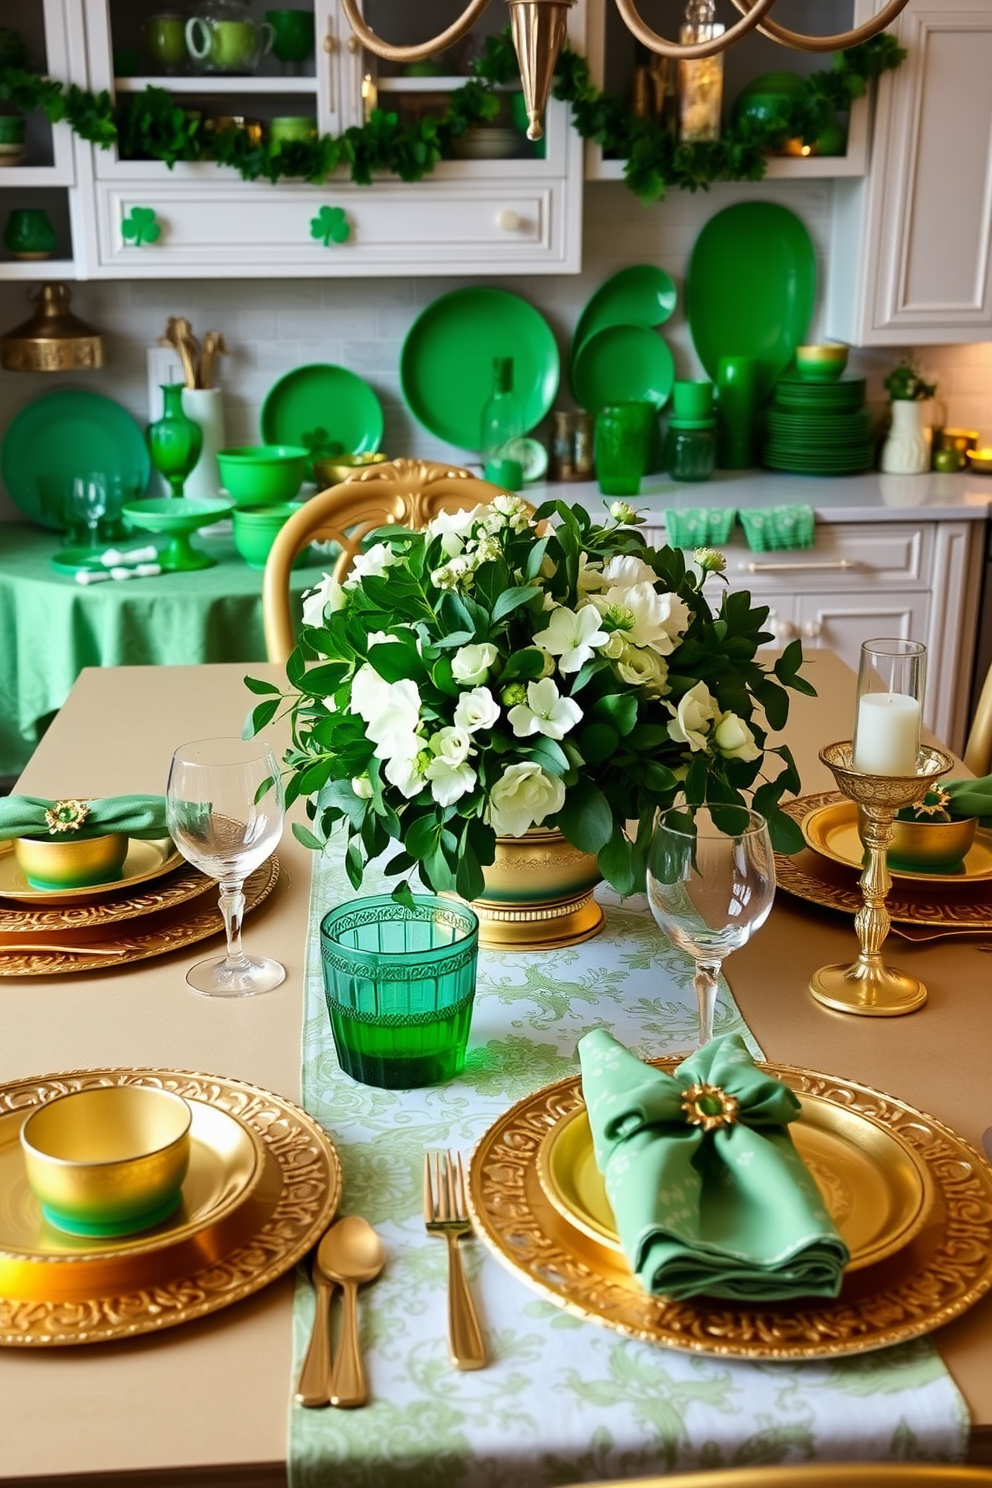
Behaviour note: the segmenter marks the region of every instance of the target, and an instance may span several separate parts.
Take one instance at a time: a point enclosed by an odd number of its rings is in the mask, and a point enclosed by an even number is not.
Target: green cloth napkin
[[[644,1064],[603,1029],[594,1029],[578,1043],[583,1088],[599,1166],[614,1213],[620,1240],[632,1269],[649,1292],[680,1300],[699,1294],[762,1304],[773,1300],[838,1295],[849,1253],[827,1212],[822,1198],[784,1126],[800,1114],[800,1101],[787,1086],[757,1068],[738,1033],[714,1040],[687,1058],[671,1075]],[[689,1123],[682,1106],[684,1093],[697,1082],[718,1088],[740,1104],[735,1122],[709,1134]]]
[[[813,508],[808,505],[793,504],[771,507],[740,510],[739,515],[749,547],[752,551],[767,551],[806,548],[813,546],[814,538],[815,516]]]
[[[62,832],[51,832],[44,813],[57,805],[55,801],[21,795],[0,798],[0,840],[26,836],[60,838],[64,840],[77,840],[118,832],[137,838],[157,839],[169,836],[164,796],[130,795],[83,801],[88,813],[79,829]]]
[[[974,779],[964,779],[944,780],[939,783],[952,799],[947,811],[955,818],[979,817],[983,826],[992,826],[992,774]]]
[[[737,515],[736,508],[680,508],[664,510],[664,519],[668,543],[676,547],[686,549],[722,544],[728,542]]]

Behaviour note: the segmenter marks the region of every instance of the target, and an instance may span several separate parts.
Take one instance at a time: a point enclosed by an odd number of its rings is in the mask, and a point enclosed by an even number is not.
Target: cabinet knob
[[[522,227],[522,219],[514,209],[504,208],[497,213],[496,220],[498,227],[505,232],[516,232]]]
[[[803,636],[809,639],[817,639],[821,636],[823,628],[822,623],[818,620],[811,620],[804,623],[802,627],[802,632]]]
[[[323,40],[323,48],[326,54],[333,54],[337,48],[337,41],[332,31],[329,29]]]
[[[358,38],[353,33],[346,43],[348,51],[353,55],[357,54],[361,45]]]
[[[796,625],[790,620],[777,618],[773,613],[769,616],[768,627],[777,640],[788,640],[794,637],[796,633]]]
[[[162,229],[157,220],[156,212],[153,208],[135,205],[124,217],[121,223],[121,232],[124,242],[138,248],[144,245],[151,245],[157,243],[161,236]]]

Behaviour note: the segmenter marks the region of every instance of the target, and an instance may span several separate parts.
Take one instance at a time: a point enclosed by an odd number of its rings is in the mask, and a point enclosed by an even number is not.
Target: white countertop
[[[663,525],[665,508],[720,507],[752,508],[794,503],[812,504],[818,523],[901,521],[910,517],[923,520],[985,520],[992,512],[992,475],[971,473],[945,474],[934,472],[908,476],[873,473],[842,477],[816,477],[757,471],[739,472],[719,471],[708,481],[690,483],[673,481],[664,474],[653,474],[642,479],[640,496],[629,500],[651,525]],[[535,506],[548,499],[580,504],[592,513],[601,513],[604,498],[595,481],[528,485],[524,493]]]

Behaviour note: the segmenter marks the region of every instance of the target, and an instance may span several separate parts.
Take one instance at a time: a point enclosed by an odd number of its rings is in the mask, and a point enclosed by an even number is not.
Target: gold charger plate
[[[197,1238],[199,1250],[216,1244],[217,1233],[236,1209],[244,1205],[261,1180],[267,1156],[261,1139],[250,1127],[220,1107],[192,1098],[190,1167],[183,1184],[181,1208],[170,1219],[150,1229],[110,1241],[66,1235],[46,1222],[29,1184],[19,1133],[26,1117],[22,1109],[0,1115],[0,1296],[34,1297],[44,1300],[69,1300],[91,1294],[109,1281],[116,1288],[127,1275],[161,1271],[160,1259],[170,1249]]]
[[[77,933],[82,930],[101,930],[124,921],[180,906],[216,887],[215,881],[182,860],[179,865],[148,882],[146,887],[115,886],[119,892],[92,900],[60,904],[30,904],[0,899],[0,944],[4,937],[21,938],[29,934]]]
[[[802,1098],[802,1116],[788,1127],[799,1153],[815,1179],[828,1210],[850,1252],[849,1272],[876,1263],[908,1243],[922,1228],[933,1198],[933,1184],[926,1167],[911,1147],[871,1118],[808,1094]],[[597,1166],[587,1112],[583,1105],[557,1123],[542,1140],[536,1158],[538,1177],[551,1204],[584,1235],[623,1255],[603,1178]]]
[[[938,926],[949,932],[969,929],[992,930],[992,883],[959,884],[949,893],[941,895],[939,877],[928,875],[925,883],[901,881],[886,898],[886,911],[895,923]],[[854,915],[864,906],[856,871],[834,863],[810,848],[792,855],[775,853],[777,887],[798,897],[821,906]],[[782,808],[801,825],[809,813],[839,800],[837,793],[825,792],[801,797],[782,803]]]
[[[579,1075],[568,1077],[517,1102],[492,1125],[473,1151],[469,1174],[469,1206],[475,1229],[501,1263],[550,1301],[580,1317],[640,1339],[689,1352],[756,1359],[832,1358],[869,1351],[928,1333],[962,1313],[992,1287],[992,1170],[960,1136],[904,1103],[856,1083],[792,1067],[770,1064],[763,1066],[798,1092],[868,1117],[910,1148],[930,1175],[934,1198],[918,1233],[891,1256],[845,1276],[839,1298],[750,1308],[726,1301],[701,1298],[678,1303],[646,1293],[616,1252],[582,1234],[551,1205],[538,1176],[537,1153],[548,1132],[582,1104]],[[661,1058],[653,1063],[670,1071],[678,1060]]]
[[[81,903],[108,896],[149,881],[169,872],[183,862],[182,854],[175,848],[171,839],[131,839],[120,878],[108,883],[78,888],[58,890],[33,888],[17,864],[11,843],[7,843],[8,851],[0,853],[0,898],[28,904],[58,904]]]
[[[104,1342],[158,1331],[210,1314],[256,1292],[287,1271],[309,1250],[334,1216],[341,1192],[341,1167],[333,1142],[307,1113],[280,1096],[241,1081],[175,1070],[110,1069],[67,1072],[0,1085],[0,1121],[9,1113],[19,1118],[46,1099],[93,1085],[138,1083],[160,1086],[225,1115],[248,1131],[252,1146],[262,1153],[261,1174],[238,1196],[238,1178],[229,1168],[226,1177],[205,1178],[204,1189],[214,1188],[214,1221],[199,1228],[191,1221],[187,1233],[158,1242],[157,1234],[107,1241],[105,1258],[95,1258],[96,1242],[85,1240],[78,1260],[65,1253],[4,1256],[0,1292],[0,1346],[47,1347]],[[49,1285],[40,1287],[37,1274],[42,1267],[51,1270]]]
[[[224,931],[223,919],[216,901],[211,897],[210,901],[193,903],[192,908],[182,906],[136,920],[128,932],[107,937],[100,931],[94,938],[94,945],[101,949],[89,954],[73,933],[72,950],[45,942],[45,949],[23,949],[23,942],[18,942],[18,950],[6,949],[0,937],[0,978],[61,975],[98,970],[105,971],[177,950]],[[275,887],[280,872],[278,859],[273,856],[251,874],[244,884],[246,914],[263,902]],[[106,954],[111,946],[115,953]]]
[[[864,847],[858,829],[858,810],[856,802],[840,797],[809,812],[801,822],[804,838],[811,849],[860,873],[863,866]],[[972,847],[964,858],[961,872],[926,873],[889,866],[890,878],[931,885],[974,883],[992,879],[992,832],[979,828]]]

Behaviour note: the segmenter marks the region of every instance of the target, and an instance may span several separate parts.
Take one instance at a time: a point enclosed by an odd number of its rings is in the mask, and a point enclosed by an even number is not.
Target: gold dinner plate
[[[0,1181],[14,1189],[0,1204],[0,1346],[49,1347],[109,1341],[157,1331],[212,1313],[254,1293],[290,1269],[310,1249],[336,1213],[341,1189],[341,1167],[334,1145],[312,1117],[284,1098],[238,1080],[173,1070],[105,1069],[62,1073],[0,1085]],[[64,1237],[42,1223],[10,1149],[26,1113],[44,1101],[91,1085],[147,1083],[178,1093],[190,1102],[194,1112],[192,1161],[182,1209],[175,1219],[143,1234],[101,1242]]]
[[[801,822],[804,838],[811,849],[860,873],[863,866],[864,846],[858,830],[858,808],[855,802],[842,798],[812,810]],[[974,844],[964,858],[961,872],[924,873],[890,866],[889,870],[892,880],[900,879],[929,885],[974,883],[992,879],[992,833],[979,828],[976,834]]]
[[[886,910],[891,920],[897,923],[935,926],[947,931],[992,929],[992,882],[958,883],[950,892],[941,890],[941,875],[927,875],[925,882],[901,880],[886,897]],[[809,902],[853,915],[864,906],[857,873],[808,848],[791,855],[775,853],[776,883],[779,888]],[[801,825],[810,813],[839,799],[835,792],[823,792],[783,802],[782,809]]]
[[[802,1116],[788,1127],[796,1147],[817,1183],[828,1210],[850,1252],[849,1272],[874,1264],[909,1242],[922,1228],[933,1199],[933,1184],[926,1167],[911,1147],[870,1117],[811,1095],[802,1096]],[[596,1164],[591,1131],[584,1105],[557,1123],[542,1140],[536,1158],[538,1177],[552,1206],[583,1234],[623,1255],[601,1173]]]
[[[917,1233],[891,1255],[844,1275],[839,1298],[749,1305],[704,1297],[677,1302],[647,1293],[615,1250],[583,1233],[551,1203],[538,1175],[537,1154],[548,1133],[582,1104],[579,1076],[571,1076],[520,1100],[491,1126],[473,1151],[469,1174],[469,1206],[475,1229],[500,1262],[543,1297],[578,1316],[642,1340],[695,1353],[766,1360],[831,1358],[867,1352],[929,1333],[964,1312],[992,1287],[992,1168],[956,1133],[901,1101],[852,1082],[793,1067],[768,1064],[762,1067],[791,1086],[802,1100],[808,1096],[868,1118],[911,1150],[928,1175],[934,1197]],[[677,1059],[652,1061],[671,1071]]]
[[[31,933],[46,936],[63,932],[76,934],[83,930],[105,931],[108,926],[180,906],[216,887],[215,881],[182,860],[179,865],[135,888],[117,885],[117,892],[92,900],[62,904],[30,904],[0,899],[0,944],[6,939],[20,940]]]
[[[28,904],[58,904],[81,903],[115,894],[156,878],[178,866],[184,860],[169,837],[161,839],[131,839],[120,878],[108,883],[60,890],[33,888],[16,862],[11,844],[9,852],[0,853],[0,898]]]
[[[17,940],[15,949],[4,946],[4,937],[0,935],[0,978],[46,976],[96,971],[111,972],[117,967],[171,952],[223,932],[223,919],[214,895],[205,900],[198,896],[195,902],[139,918],[118,930],[101,930],[81,937],[74,931],[65,937],[65,949],[46,933],[41,949],[30,948],[30,937]],[[244,884],[245,914],[267,899],[279,878],[279,861],[273,856],[251,874]],[[88,937],[97,949],[88,954]]]

